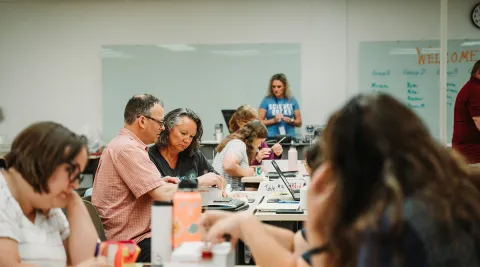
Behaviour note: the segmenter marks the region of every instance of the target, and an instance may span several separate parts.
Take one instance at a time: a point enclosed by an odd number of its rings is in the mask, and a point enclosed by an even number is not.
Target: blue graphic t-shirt
[[[274,118],[278,114],[282,114],[287,117],[294,119],[294,111],[299,110],[299,106],[297,100],[293,97],[289,99],[287,98],[281,98],[277,99],[276,97],[264,97],[259,107],[266,110],[266,119],[270,119]],[[282,121],[266,127],[268,130],[268,137],[274,137],[279,134],[281,134],[280,129],[283,125],[286,134],[292,137],[295,137],[295,128],[293,125],[285,123],[286,122]]]

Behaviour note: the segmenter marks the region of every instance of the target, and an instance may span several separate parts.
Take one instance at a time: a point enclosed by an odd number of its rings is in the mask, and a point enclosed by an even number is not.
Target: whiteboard
[[[414,110],[426,124],[431,133],[435,138],[440,139],[440,58],[439,39],[428,41],[399,41],[365,42],[360,43],[359,66],[359,87],[361,92],[382,92],[390,94]],[[448,40],[447,100],[445,104],[447,108],[446,126],[447,130],[447,142],[451,142],[453,127],[453,113],[455,101],[458,92],[469,79],[471,70],[475,62],[480,59],[480,40]]]
[[[204,131],[203,141],[214,139],[214,125],[221,122],[224,126],[224,133],[227,129],[220,109],[235,109],[245,103],[257,108],[266,94],[270,77],[276,73],[284,73],[289,80],[293,94],[301,107],[300,78],[301,49],[300,44],[236,44],[214,45],[195,45],[175,44],[173,45],[108,45],[102,47],[102,138],[107,142],[115,136],[123,125],[123,115],[125,106],[129,98],[134,94],[149,93],[161,99],[165,105],[165,112],[181,107],[190,108],[196,112],[202,119]]]

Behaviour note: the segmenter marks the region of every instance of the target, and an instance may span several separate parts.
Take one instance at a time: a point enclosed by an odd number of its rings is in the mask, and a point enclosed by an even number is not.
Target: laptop
[[[237,110],[231,109],[223,109],[225,110],[221,110],[222,114],[222,115],[224,118],[227,128],[227,130],[229,126],[229,122],[231,118],[235,112]]]
[[[272,160],[271,162],[277,173],[287,188],[289,192],[295,201],[300,201],[300,190],[298,189],[293,189],[282,172],[275,160]]]

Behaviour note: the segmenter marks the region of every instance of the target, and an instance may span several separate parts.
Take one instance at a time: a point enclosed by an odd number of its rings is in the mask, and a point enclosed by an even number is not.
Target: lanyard
[[[275,101],[278,109],[280,110],[280,105],[279,107],[278,99],[279,98],[275,97]],[[281,110],[282,110],[281,114],[282,114],[286,113],[283,111],[288,107],[283,107]],[[289,103],[288,102],[288,101],[285,100],[285,98],[281,98],[284,99],[283,103],[284,105]]]

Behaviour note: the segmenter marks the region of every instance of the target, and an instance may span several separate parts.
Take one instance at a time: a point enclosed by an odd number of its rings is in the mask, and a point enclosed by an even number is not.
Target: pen
[[[99,253],[100,245],[101,242],[98,238],[97,241],[95,250],[94,257],[97,257]]]
[[[286,136],[284,136],[281,140],[275,143],[276,144],[278,144],[286,138]]]
[[[280,201],[277,203],[288,204],[296,204],[300,202],[298,201]]]

